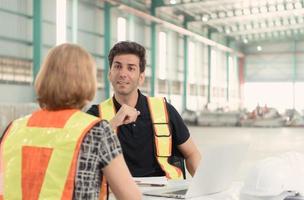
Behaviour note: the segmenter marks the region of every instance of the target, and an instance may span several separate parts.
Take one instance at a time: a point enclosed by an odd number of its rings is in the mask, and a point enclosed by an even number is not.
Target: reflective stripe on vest
[[[148,103],[151,117],[154,129],[154,136],[156,151],[156,157],[161,167],[166,174],[166,177],[170,179],[183,179],[182,171],[179,168],[172,165],[168,162],[168,158],[172,155],[172,136],[170,132],[169,126],[169,122],[166,104],[165,99],[160,97],[148,97]]]
[[[168,124],[168,118],[166,104],[164,98],[151,97],[147,97],[148,101],[150,114],[151,114],[152,122],[154,129],[154,140],[156,152],[156,157],[159,164],[162,169],[165,173],[168,179],[183,179],[183,175],[181,170],[179,168],[169,164],[168,159],[172,154],[172,138]],[[114,103],[111,97],[103,102],[99,106],[99,112],[101,118],[110,121],[115,115],[115,110]]]
[[[76,170],[79,151],[83,139],[86,134],[100,119],[76,110],[66,110],[53,112],[41,110],[23,118],[14,121],[1,144],[1,162],[3,162],[3,199],[72,199],[74,186],[74,181]]]
[[[99,105],[99,116],[100,118],[108,121],[108,122],[114,117],[116,112],[114,107],[113,102],[111,98],[109,98],[109,99],[103,102]],[[107,181],[105,177],[103,177],[103,180],[101,190],[101,194],[107,194],[108,192],[108,188]],[[114,130],[115,133],[117,133],[117,130]],[[101,107],[103,108],[101,111]]]

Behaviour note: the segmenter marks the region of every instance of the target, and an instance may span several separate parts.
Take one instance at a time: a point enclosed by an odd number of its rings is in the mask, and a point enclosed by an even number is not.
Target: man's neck
[[[132,107],[135,107],[137,103],[138,97],[138,91],[135,92],[129,95],[121,95],[114,93],[115,98],[117,102],[121,105],[125,104]]]

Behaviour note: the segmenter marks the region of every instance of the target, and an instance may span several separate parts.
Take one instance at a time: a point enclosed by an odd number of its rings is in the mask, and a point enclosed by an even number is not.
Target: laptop
[[[177,187],[172,187],[168,186],[163,188],[144,192],[143,195],[162,197],[172,198],[183,199],[200,196],[209,195],[220,192],[224,191],[229,188],[233,180],[235,173],[238,169],[247,152],[248,148],[248,144],[223,144],[223,145],[211,148],[202,153],[202,160],[194,176],[188,185],[181,186]]]

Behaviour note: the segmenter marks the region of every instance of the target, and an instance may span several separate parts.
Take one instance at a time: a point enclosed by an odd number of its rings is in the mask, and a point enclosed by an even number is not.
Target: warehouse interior
[[[245,142],[249,144],[248,154],[235,179],[242,181],[250,169],[259,159],[292,151],[304,153],[304,136],[302,132],[304,123],[304,0],[55,0],[0,0],[0,136],[11,121],[38,109],[33,83],[43,60],[50,49],[59,44],[66,42],[79,44],[93,56],[97,64],[98,91],[92,103],[97,103],[113,95],[113,90],[108,80],[109,65],[107,57],[109,51],[116,42],[125,40],[134,41],[144,46],[147,51],[146,80],[140,88],[144,94],[152,96],[163,96],[176,108],[187,124],[201,152],[209,146],[227,143]]]

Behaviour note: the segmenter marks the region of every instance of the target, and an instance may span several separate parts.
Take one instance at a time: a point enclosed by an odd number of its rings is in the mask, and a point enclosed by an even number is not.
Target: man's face
[[[139,85],[141,85],[144,81],[145,76],[144,73],[140,73],[140,69],[139,62],[140,62],[139,57],[133,54],[122,54],[114,57],[109,74],[109,79],[114,89],[115,93],[119,94],[120,95],[129,95],[136,92],[137,94],[137,89]]]

